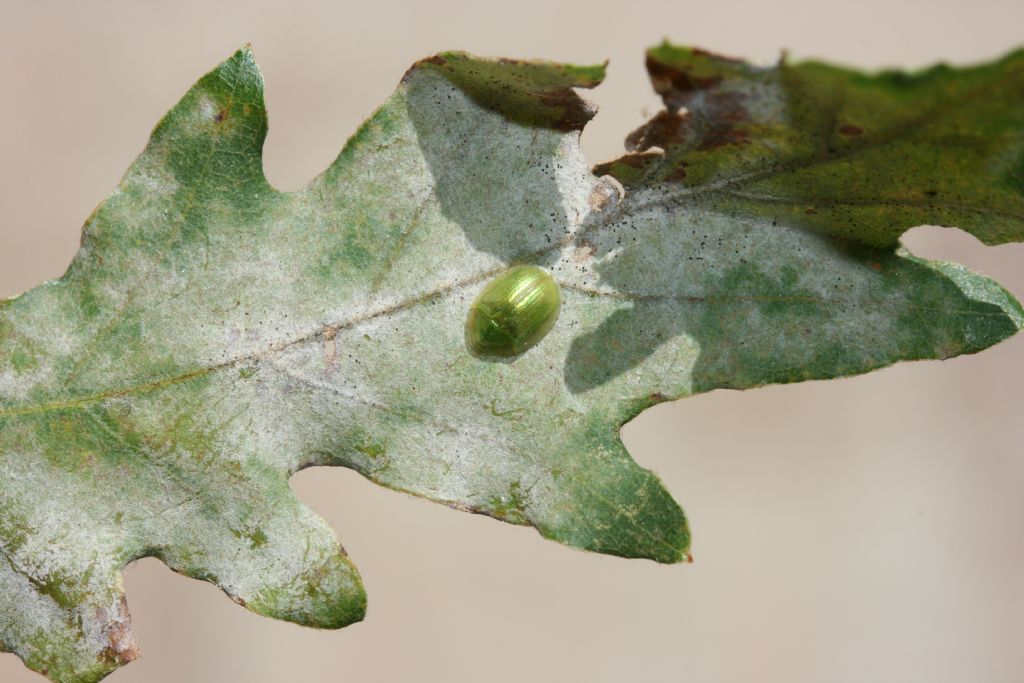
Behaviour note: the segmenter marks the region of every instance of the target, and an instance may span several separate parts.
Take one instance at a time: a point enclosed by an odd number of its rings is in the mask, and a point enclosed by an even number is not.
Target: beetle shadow
[[[681,334],[685,325],[661,309],[665,306],[645,301],[636,301],[630,307],[618,309],[612,313],[593,331],[580,335],[573,339],[564,367],[564,377],[567,386],[572,393],[580,393],[597,387],[641,365],[663,343]]]
[[[701,291],[684,294],[643,292],[645,275],[632,266],[619,268],[615,259],[596,268],[604,285],[633,298],[629,306],[615,310],[594,329],[573,339],[564,367],[564,379],[570,391],[578,394],[603,385],[641,365],[663,345],[682,335],[690,337],[698,353],[690,374],[689,390],[695,393],[720,388],[736,388],[858,374],[902,360],[942,357],[980,350],[1016,332],[1016,325],[1001,307],[982,298],[973,299],[949,275],[889,249],[860,246],[838,238],[808,232],[833,255],[824,262],[856,262],[867,280],[859,300],[843,295],[843,274],[829,272],[824,263],[820,277],[835,277],[835,294],[827,297],[800,285],[799,261],[772,272],[753,260],[741,260],[721,267],[721,272],[705,271],[693,279]],[[682,241],[667,241],[659,258],[671,265],[686,257]],[[866,324],[881,314],[895,321],[892,326]],[[637,264],[638,259],[625,257],[622,262]],[[681,382],[665,378],[665,386]]]

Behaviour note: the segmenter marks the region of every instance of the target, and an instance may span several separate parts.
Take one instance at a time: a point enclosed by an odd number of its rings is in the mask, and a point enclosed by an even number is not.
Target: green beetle
[[[465,327],[466,342],[471,352],[478,357],[510,358],[521,354],[536,344],[550,331],[558,316],[561,303],[559,287],[550,274],[536,266],[516,266],[498,276],[485,286],[470,308]]]

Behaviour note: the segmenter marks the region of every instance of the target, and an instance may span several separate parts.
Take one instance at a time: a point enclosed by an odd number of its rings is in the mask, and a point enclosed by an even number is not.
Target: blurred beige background
[[[367,621],[339,632],[318,632],[258,617],[234,605],[214,587],[175,575],[153,559],[127,569],[127,592],[144,658],[108,679],[130,682],[553,681],[1018,682],[1024,670],[1024,470],[1019,413],[1024,335],[978,356],[903,365],[855,379],[708,395],[651,409],[624,429],[626,444],[641,463],[658,471],[692,518],[696,564],[668,567],[577,552],[543,540],[532,532],[376,488],[350,471],[314,469],[292,480],[301,497],[328,519],[365,576],[370,602]],[[607,83],[589,95],[602,109],[582,140],[595,163],[619,152],[624,135],[658,108],[642,67],[643,48],[665,37],[767,62],[787,47],[793,54],[870,67],[987,60],[1024,41],[1024,5],[1018,0],[829,3],[818,0],[776,0],[770,3],[700,2],[358,2],[0,2],[0,296],[10,296],[63,272],[77,247],[79,226],[141,150],[154,123],[198,77],[249,40],[266,75],[271,128],[266,151],[267,176],[281,189],[296,189],[331,162],[349,134],[389,94],[412,61],[442,49],[587,62],[612,59]],[[918,227],[906,239],[919,254],[957,260],[998,279],[1024,298],[1024,247],[987,248],[955,231]],[[0,682],[42,682],[12,655],[0,655]]]

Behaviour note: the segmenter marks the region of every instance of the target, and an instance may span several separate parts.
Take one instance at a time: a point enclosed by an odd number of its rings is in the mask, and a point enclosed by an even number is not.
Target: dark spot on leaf
[[[669,182],[680,182],[687,177],[687,173],[685,169],[686,163],[680,163],[676,169],[666,176],[665,180]]]
[[[714,149],[728,145],[742,145],[747,144],[751,141],[749,135],[745,130],[734,128],[727,126],[722,126],[709,129],[701,144],[696,148],[700,151],[705,151]]]
[[[845,135],[854,136],[858,136],[863,133],[863,129],[855,125],[846,123],[839,127],[839,132]]]
[[[633,183],[639,181],[647,170],[661,161],[665,156],[660,152],[643,152],[641,153],[630,153],[611,161],[595,165],[592,170],[593,174],[597,176],[611,175],[624,185],[629,186]]]
[[[578,96],[572,89],[560,89],[536,94],[537,100],[549,107],[561,109],[562,115],[552,122],[552,128],[562,132],[567,132],[581,130],[593,117],[596,112],[594,105]]]
[[[646,66],[654,88],[657,93],[662,96],[668,109],[673,112],[678,111],[692,95],[700,91],[709,90],[723,80],[721,75],[707,76],[701,76],[695,75],[690,72],[667,65],[648,55],[646,62]]]
[[[696,137],[697,150],[704,151],[728,145],[740,145],[749,144],[750,134],[746,126],[751,120],[745,101],[746,97],[743,93],[729,92],[712,92],[705,94],[693,111],[696,122],[691,124],[691,116],[677,117],[677,129],[673,131],[677,139],[682,140],[685,134]],[[685,127],[693,125],[693,131],[687,131]],[[649,126],[657,122],[657,118]]]
[[[666,149],[681,142],[683,138],[681,131],[684,121],[689,117],[689,113],[671,113],[663,110],[648,122],[628,135],[625,141],[625,148],[631,152],[641,152],[654,147],[659,147]]]

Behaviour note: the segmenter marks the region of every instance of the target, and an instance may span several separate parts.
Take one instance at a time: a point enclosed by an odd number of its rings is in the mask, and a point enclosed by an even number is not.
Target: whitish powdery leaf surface
[[[813,64],[764,69],[664,45],[648,61],[669,109],[629,139],[635,152],[592,173],[579,151],[579,132],[594,112],[572,89],[598,85],[604,68],[474,58],[453,52],[419,62],[325,172],[300,191],[284,194],[267,185],[260,155],[267,127],[262,78],[245,48],[201,80],[158,125],[145,151],[85,225],[81,249],[65,276],[0,305],[0,644],[55,681],[95,681],[136,656],[120,571],[136,558],[155,556],[180,573],[210,581],[254,612],[315,627],[337,628],[363,618],[366,602],[359,575],[332,532],[289,489],[288,476],[309,465],[345,465],[382,485],[535,529],[544,536],[578,548],[669,563],[687,559],[690,537],[684,514],[655,476],[632,461],[619,440],[619,427],[653,403],[713,389],[857,374],[904,359],[939,358],[978,351],[1018,331],[1022,309],[999,285],[954,265],[920,261],[899,248],[895,237],[913,224],[961,216],[987,242],[1019,239],[1024,228],[1021,57],[966,71],[870,76]],[[510,361],[493,362],[470,355],[462,332],[470,303],[490,279],[521,262],[545,267],[562,288],[562,314],[537,347]],[[972,113],[945,113],[913,126],[923,106],[964,105],[969,94]],[[872,155],[888,162],[868,176],[859,164]],[[1000,145],[973,145],[988,129]]]

